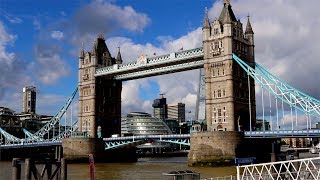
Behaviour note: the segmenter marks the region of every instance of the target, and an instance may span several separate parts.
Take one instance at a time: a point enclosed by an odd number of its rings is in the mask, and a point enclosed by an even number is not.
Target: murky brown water
[[[163,179],[162,173],[168,172],[176,170],[192,170],[196,172],[201,173],[201,178],[219,177],[223,176],[232,175],[236,175],[236,167],[187,167],[187,157],[170,157],[168,158],[140,158],[138,162],[134,163],[101,163],[95,165],[96,175],[96,179],[117,180],[138,180],[143,179],[145,180],[150,179],[152,180]],[[85,180],[89,179],[89,164],[68,164],[68,180]],[[0,179],[3,180],[11,179],[11,162],[0,162]]]

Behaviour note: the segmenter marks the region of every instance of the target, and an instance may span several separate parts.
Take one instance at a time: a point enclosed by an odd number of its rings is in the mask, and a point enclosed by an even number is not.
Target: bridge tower
[[[87,161],[88,154],[92,154],[96,157],[98,161],[104,161],[107,157],[104,148],[104,142],[102,141],[102,137],[109,137],[113,134],[120,134],[121,128],[121,98],[122,82],[114,80],[112,77],[94,77],[97,68],[109,66],[116,66],[122,63],[122,60],[120,52],[120,48],[116,59],[112,57],[108,49],[103,36],[99,35],[93,46],[92,52],[86,52],[82,49],[79,56],[79,80],[78,84],[79,94],[79,105],[78,124],[80,132],[86,132],[90,137],[67,138],[63,139],[62,145],[64,158],[70,160],[83,161]]]
[[[238,20],[234,14],[229,0],[225,0],[224,5],[219,17],[210,23],[207,10],[205,15],[203,27],[203,44],[204,56],[205,88],[206,96],[205,100],[206,108],[207,132],[192,133],[190,137],[190,151],[188,155],[188,161],[189,165],[194,165],[206,163],[213,164],[221,162],[232,163],[235,157],[248,156],[256,156],[264,155],[263,153],[268,150],[269,144],[264,142],[255,142],[245,139],[242,131],[247,131],[252,130],[255,125],[256,118],[255,89],[254,80],[248,76],[245,72],[232,58],[233,53],[254,66],[254,34],[248,17],[246,28],[244,31],[242,23]],[[257,151],[257,147],[262,148]]]
[[[250,79],[250,85],[248,85],[248,77],[244,70],[235,62],[231,59],[233,53],[242,59],[246,60],[254,65],[254,34],[248,17],[246,28],[244,32],[242,23],[235,17],[229,0],[225,0],[223,8],[218,19],[214,19],[211,25],[210,23],[207,11],[204,19],[203,32],[204,64],[206,84],[205,82],[206,92],[206,115],[208,131],[236,131],[251,130],[255,123],[256,112],[254,80]]]
[[[78,119],[79,131],[86,132],[92,137],[109,137],[113,134],[120,134],[121,116],[121,98],[122,82],[111,79],[113,78],[99,77],[94,76],[96,68],[121,64],[122,60],[119,47],[117,59],[112,57],[108,49],[103,36],[99,35],[93,46],[92,52],[85,52],[81,50],[79,58],[79,121]]]

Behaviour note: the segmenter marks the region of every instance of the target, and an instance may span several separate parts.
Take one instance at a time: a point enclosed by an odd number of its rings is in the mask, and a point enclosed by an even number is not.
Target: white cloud
[[[4,12],[4,16],[10,23],[15,24],[19,24],[23,22],[23,20],[19,18],[14,16],[2,11],[3,14]]]
[[[30,77],[26,72],[26,68],[27,64],[17,58],[15,53],[8,52],[7,47],[14,44],[15,39],[16,41],[16,36],[9,33],[8,32],[2,22],[0,20],[0,70],[1,74],[0,79],[0,103],[4,106],[8,105],[16,110],[20,110],[22,104],[16,102],[21,102],[20,96],[20,91],[22,91],[22,87],[32,84],[32,81]]]
[[[41,82],[47,85],[51,85],[56,83],[59,79],[68,75],[69,75],[70,69],[65,60],[62,59],[60,55],[60,50],[58,47],[51,45],[42,44],[35,47],[35,53],[36,61],[31,65],[31,69],[35,72],[36,76],[37,79]]]
[[[51,34],[51,38],[58,40],[60,40],[64,37],[64,33],[60,31],[52,31]]]
[[[196,94],[199,76],[199,71],[188,71],[184,72],[154,77],[146,79],[129,81],[124,83],[122,94],[122,104],[123,114],[132,111],[139,111],[143,110],[150,113],[152,112],[152,100],[142,101],[139,96],[140,90],[148,91],[151,82],[156,83],[159,87],[159,93],[165,93],[165,96],[169,104],[181,102],[186,103],[186,109],[192,111],[192,116],[194,116],[194,112],[196,101]],[[174,52],[178,50],[182,47],[185,49],[200,47],[202,39],[201,36],[202,31],[200,27],[177,39],[174,39],[170,37],[162,38],[157,38],[162,41],[158,47],[148,43],[144,44],[135,44],[131,39],[122,37],[115,37],[107,39],[106,41],[111,52],[111,54],[116,55],[119,45],[121,48],[121,52],[124,63],[135,61],[141,54],[147,55],[147,57],[154,56],[153,54],[159,55]],[[158,93],[156,93],[154,99],[158,97]],[[141,106],[136,104],[144,104]]]

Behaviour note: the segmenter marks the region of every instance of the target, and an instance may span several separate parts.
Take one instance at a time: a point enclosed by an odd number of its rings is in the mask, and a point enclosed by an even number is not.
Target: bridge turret
[[[246,28],[245,33],[245,37],[248,41],[248,53],[247,58],[248,56],[248,61],[253,62],[254,62],[255,57],[254,56],[254,46],[255,48],[254,41],[254,34],[250,21],[250,17],[248,16]]]
[[[118,47],[118,52],[116,60],[116,64],[122,64],[123,62],[120,51],[120,47]]]
[[[102,34],[100,34],[95,42],[93,46],[93,49],[92,54],[96,56],[97,60],[97,66],[101,67],[110,66],[114,64],[115,64],[115,59],[111,57],[111,55],[105,42],[105,40]]]
[[[204,41],[208,40],[211,34],[211,29],[210,22],[208,16],[208,11],[206,7],[205,13],[204,22],[202,30],[203,30],[203,41]]]
[[[85,54],[83,48],[82,48],[79,55],[79,69],[83,63],[84,65],[84,58]]]

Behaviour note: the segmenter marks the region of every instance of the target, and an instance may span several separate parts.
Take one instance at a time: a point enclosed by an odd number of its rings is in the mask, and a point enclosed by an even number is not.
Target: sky
[[[209,11],[210,22],[219,16],[223,4],[223,0],[164,0],[160,1],[140,0],[88,0],[66,1],[48,0],[44,1],[36,0],[0,0],[0,106],[8,107],[18,112],[22,111],[22,87],[31,85],[37,87],[37,113],[53,115],[62,107],[77,85],[78,77],[78,55],[83,44],[85,51],[91,51],[93,43],[99,34],[103,34],[111,54],[116,57],[117,47],[121,47],[122,57],[125,63],[135,61],[139,55],[144,54],[148,56],[154,53],[158,55],[178,51],[182,46],[185,50],[202,46],[202,27],[206,6]],[[231,0],[231,4],[236,17],[245,25],[249,14],[255,37],[256,61],[289,84],[318,99],[320,95],[318,82],[320,74],[318,70],[320,53],[320,37],[318,32],[320,28],[319,9],[320,1],[316,0],[303,1],[299,0]],[[134,111],[143,111],[152,113],[152,105],[153,99],[158,98],[160,93],[164,93],[169,104],[181,102],[186,103],[186,110],[191,112],[187,118],[194,116],[199,75],[198,70],[123,82],[122,99],[122,114]],[[77,110],[77,103],[73,103],[74,109]],[[261,110],[257,109],[259,115]]]

